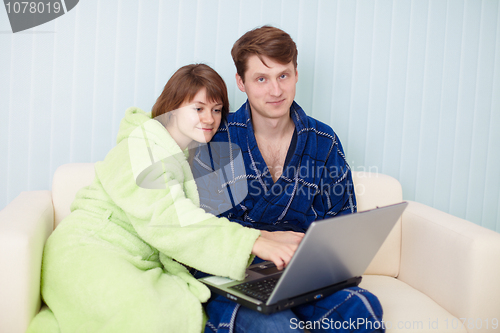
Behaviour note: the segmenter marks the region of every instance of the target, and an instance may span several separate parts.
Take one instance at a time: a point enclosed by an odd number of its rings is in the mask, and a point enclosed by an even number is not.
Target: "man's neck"
[[[252,122],[254,129],[254,133],[259,149],[274,182],[280,177],[283,171],[286,157],[295,127],[294,122],[288,114],[284,117],[275,119],[256,116],[252,118]]]
[[[293,130],[295,126],[290,116],[288,115],[282,118],[265,118],[258,115],[252,115],[252,123],[254,131],[255,137],[267,140],[278,140],[284,137],[288,137]]]

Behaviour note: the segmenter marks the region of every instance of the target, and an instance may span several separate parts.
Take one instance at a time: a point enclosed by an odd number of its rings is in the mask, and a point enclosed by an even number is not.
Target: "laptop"
[[[337,291],[348,287],[357,286],[361,281],[361,277],[407,206],[407,201],[388,206],[380,207],[370,210],[313,222],[308,229],[287,267],[281,271],[270,261],[263,262],[249,266],[246,271],[246,276],[244,280],[238,281],[223,277],[215,276],[210,276],[198,279],[208,286],[210,290],[253,310],[267,314],[279,311],[323,298]]]

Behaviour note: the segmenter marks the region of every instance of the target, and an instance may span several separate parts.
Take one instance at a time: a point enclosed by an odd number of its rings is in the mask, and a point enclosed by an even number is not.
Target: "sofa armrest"
[[[46,240],[53,230],[54,216],[51,195],[51,191],[32,191],[23,192],[2,210],[0,212],[0,295],[0,333],[25,332],[31,320],[39,310],[41,301],[40,296],[40,277],[43,248]]]
[[[422,204],[414,202],[410,202],[402,217],[402,245],[400,273],[398,278],[431,298],[452,314],[458,318],[466,318],[467,322],[465,326],[469,332],[477,332],[481,319],[483,331],[486,327],[486,320],[490,321],[488,331],[492,331],[492,319],[500,320],[500,234],[459,218]]]

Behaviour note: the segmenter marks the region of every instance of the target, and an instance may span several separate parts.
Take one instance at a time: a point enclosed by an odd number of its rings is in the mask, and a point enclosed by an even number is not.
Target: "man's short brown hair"
[[[298,53],[296,45],[289,34],[278,28],[270,26],[264,26],[247,32],[234,43],[231,53],[234,62],[239,76],[244,80],[244,75],[247,69],[247,61],[250,56],[255,54],[267,66],[262,57],[263,56],[270,58],[279,63],[286,64],[293,62],[294,68],[297,69],[297,57]]]

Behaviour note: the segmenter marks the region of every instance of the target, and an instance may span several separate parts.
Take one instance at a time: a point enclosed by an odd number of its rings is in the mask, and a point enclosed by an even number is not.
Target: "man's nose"
[[[282,90],[279,82],[277,81],[272,81],[271,86],[271,95],[274,96],[280,96],[282,94]]]

